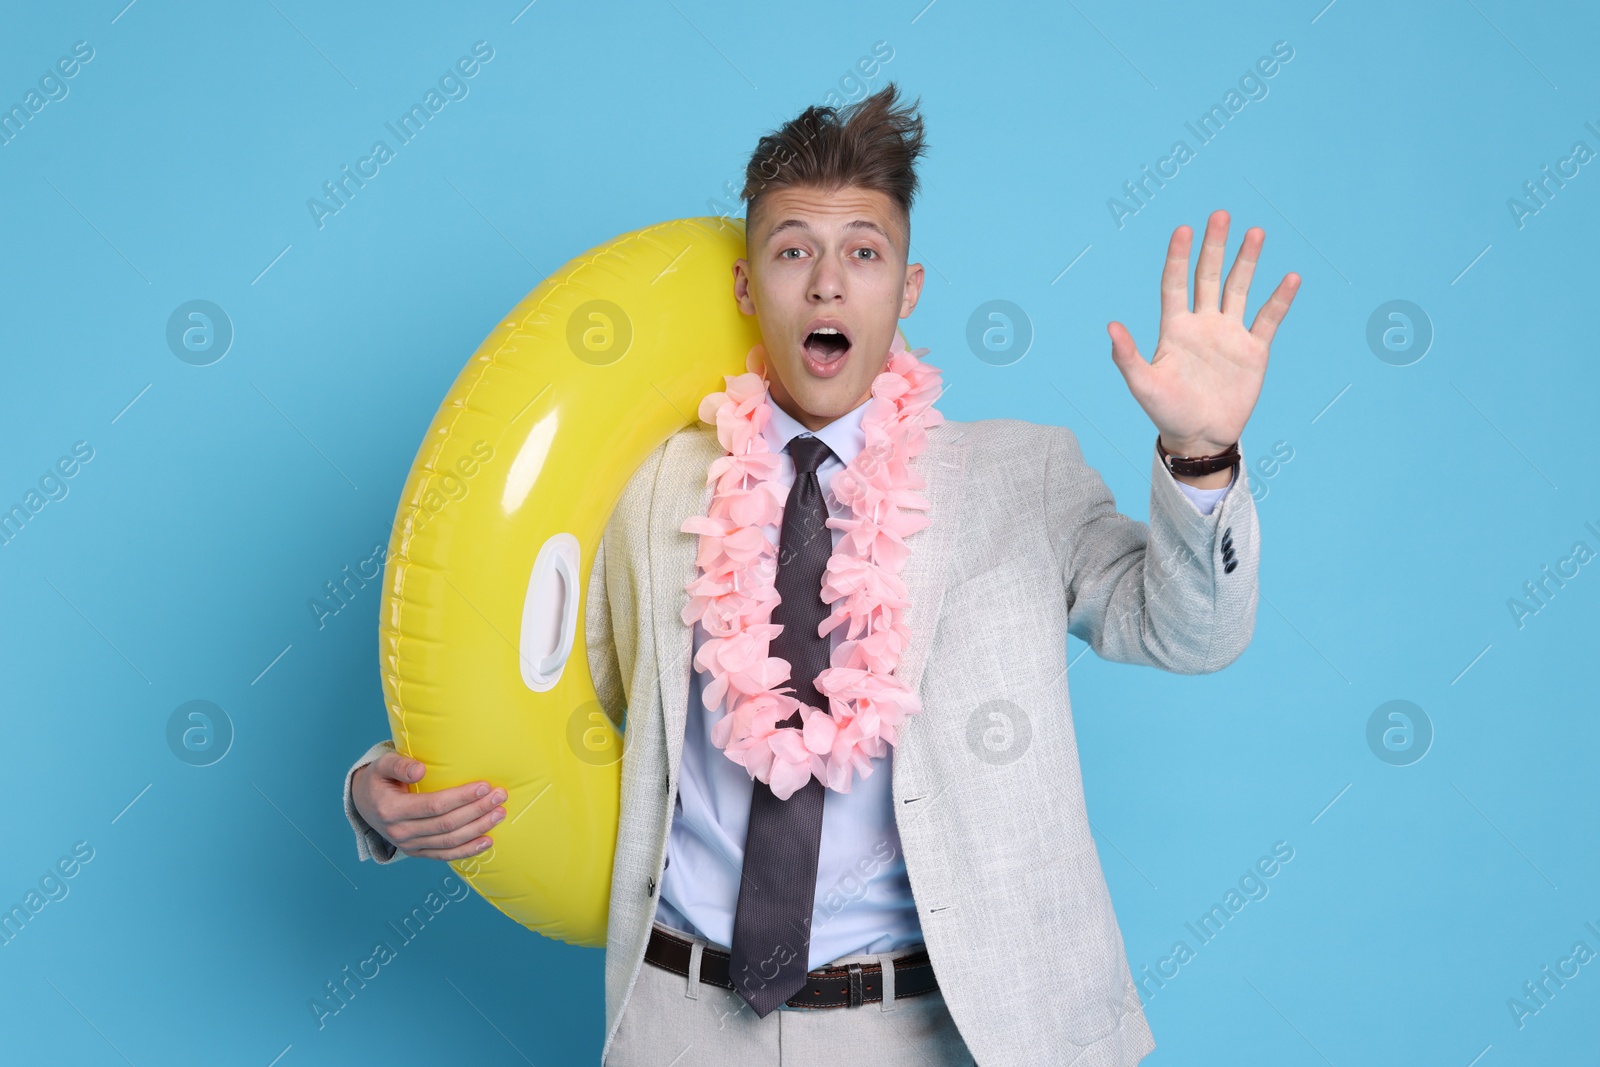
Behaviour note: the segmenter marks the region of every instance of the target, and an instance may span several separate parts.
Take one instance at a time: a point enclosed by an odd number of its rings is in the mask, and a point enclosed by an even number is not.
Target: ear
[[[919,300],[925,274],[923,266],[919,263],[908,264],[901,308],[898,316],[903,319],[910,316]]]
[[[733,266],[735,299],[742,313],[747,316],[756,315],[756,308],[750,293],[750,277],[748,260],[740,257]]]

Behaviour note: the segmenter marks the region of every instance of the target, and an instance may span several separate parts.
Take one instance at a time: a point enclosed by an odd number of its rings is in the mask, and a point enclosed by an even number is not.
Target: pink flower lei
[[[776,602],[777,550],[762,531],[767,524],[780,527],[788,490],[776,481],[781,457],[769,451],[762,431],[771,415],[763,347],[757,344],[746,357],[747,373],[725,377],[727,389],[706,395],[698,409],[700,420],[714,425],[726,454],[711,462],[706,483],[715,487],[707,515],[689,518],[680,529],[699,535],[696,577],[685,586],[691,596],[681,615],[687,626],[700,621],[708,636],[694,659],[694,667],[709,674],[703,697],[709,711],[721,703],[729,709],[712,727],[713,744],[784,800],[814,776],[836,792],[849,793],[854,771],[870,777],[873,758],[884,756],[907,717],[921,710],[920,700],[893,673],[909,641],[907,589],[899,575],[909,554],[904,538],[927,525],[929,504],[918,492],[926,484],[908,465],[927,446],[926,430],[945,421],[932,405],[942,389],[940,370],[919,360],[926,348],[908,351],[897,331],[885,370],[874,378],[862,420],[865,448],[830,482],[833,495],[852,512],[850,518],[828,518],[825,525],[845,532],[827,563],[820,596],[833,610],[818,628],[819,637],[844,624],[848,630],[814,684],[830,706],[827,712],[794,699],[788,661],[768,655],[770,642],[783,628],[769,621]],[[799,728],[778,727],[798,709],[803,723]]]

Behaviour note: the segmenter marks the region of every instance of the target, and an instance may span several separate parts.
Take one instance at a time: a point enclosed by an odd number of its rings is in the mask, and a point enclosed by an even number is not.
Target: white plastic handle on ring
[[[518,651],[522,679],[529,690],[542,692],[553,688],[559,680],[573,648],[576,634],[580,596],[579,579],[580,543],[571,533],[558,533],[550,537],[541,547],[530,573],[523,609]]]

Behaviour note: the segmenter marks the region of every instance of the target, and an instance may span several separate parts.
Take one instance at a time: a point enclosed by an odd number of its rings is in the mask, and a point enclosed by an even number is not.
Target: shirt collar
[[[865,436],[862,421],[868,401],[863,401],[860,405],[816,431],[813,435],[825,443],[841,463],[848,466],[865,447]],[[782,452],[796,435],[811,432],[771,400],[770,390],[768,396],[771,417],[762,431],[771,452]]]

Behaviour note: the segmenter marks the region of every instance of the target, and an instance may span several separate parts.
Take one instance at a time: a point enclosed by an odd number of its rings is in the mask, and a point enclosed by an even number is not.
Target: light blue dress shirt
[[[855,778],[849,793],[827,792],[824,808],[809,953],[808,970],[825,966],[842,956],[887,952],[923,942],[920,923],[907,876],[891,798],[892,745],[887,755],[872,761],[872,775]],[[753,785],[746,768],[730,760],[711,740],[711,728],[723,715],[722,707],[707,711],[703,700],[704,674],[692,668],[678,788],[656,916],[660,922],[726,948],[731,945]],[[848,511],[830,494],[831,479],[864,449],[863,404],[814,433],[833,451],[817,468],[818,481],[830,516],[847,517]],[[812,433],[773,403],[772,417],[763,431],[769,450],[782,456],[778,478],[785,487],[793,485],[794,470],[785,448],[793,437]],[[1209,490],[1197,489],[1180,481],[1176,483],[1202,514],[1209,514],[1231,485]],[[694,626],[693,651],[696,655],[708,636],[699,622]],[[779,527],[770,524],[764,531],[775,548],[779,542]],[[834,646],[844,637],[845,626],[828,634]],[[836,547],[843,533],[830,529]]]

